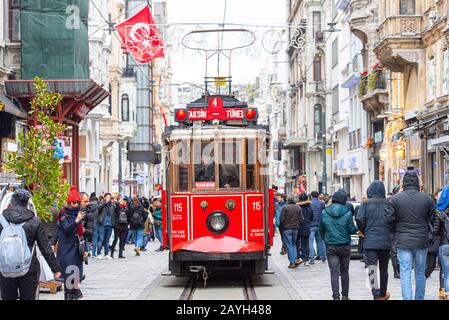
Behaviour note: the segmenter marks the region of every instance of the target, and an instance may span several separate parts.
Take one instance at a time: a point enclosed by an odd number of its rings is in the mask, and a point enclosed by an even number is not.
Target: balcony
[[[385,74],[383,71],[377,71],[374,76],[371,74],[367,77],[361,80],[362,81],[359,88],[360,101],[361,101],[364,110],[372,115],[372,116],[376,116],[382,112],[387,107],[388,101],[388,92],[386,83]]]
[[[362,57],[358,54],[350,61],[342,71],[342,75],[344,80],[341,86],[343,88],[351,88],[359,83],[360,79],[360,73],[363,69],[363,66]]]
[[[350,21],[351,32],[353,33],[365,43],[367,35],[369,33],[371,26],[372,15],[370,11],[373,4],[371,0],[351,0],[349,4],[350,18],[349,23]]]
[[[423,20],[422,16],[400,15],[402,16],[390,16],[383,21],[377,29],[380,40],[375,45],[374,51],[379,61],[380,61],[390,69],[396,72],[401,72],[408,66],[418,63],[422,51],[421,47],[422,43],[422,34]]]

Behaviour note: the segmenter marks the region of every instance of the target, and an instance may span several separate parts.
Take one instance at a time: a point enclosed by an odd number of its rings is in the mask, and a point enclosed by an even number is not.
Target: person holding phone
[[[79,284],[83,278],[83,271],[82,264],[84,259],[87,258],[87,251],[81,252],[80,244],[83,239],[83,235],[85,230],[83,224],[85,217],[85,213],[80,210],[81,197],[75,186],[72,186],[67,200],[67,205],[64,209],[59,218],[58,225],[58,247],[57,258],[62,270],[62,279],[64,280],[65,300],[77,300],[83,297],[81,290],[79,288]]]

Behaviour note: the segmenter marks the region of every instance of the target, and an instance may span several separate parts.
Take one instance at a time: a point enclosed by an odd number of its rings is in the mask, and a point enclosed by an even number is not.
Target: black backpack
[[[130,221],[132,226],[138,226],[143,224],[143,220],[142,215],[141,215],[139,210],[135,209],[131,217],[131,221]]]
[[[118,223],[122,225],[126,225],[128,223],[127,214],[126,210],[124,209],[120,209],[119,215],[118,218]]]

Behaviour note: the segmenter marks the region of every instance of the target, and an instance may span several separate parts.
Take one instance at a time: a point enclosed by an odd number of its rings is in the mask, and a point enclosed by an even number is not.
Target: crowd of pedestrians
[[[162,207],[161,200],[157,198],[150,200],[144,197],[134,196],[130,199],[116,194],[107,193],[97,198],[94,192],[90,196],[83,192],[79,193],[76,187],[71,186],[65,205],[61,210],[54,209],[54,222],[57,227],[57,236],[52,239],[48,237],[39,218],[28,208],[31,195],[28,191],[21,189],[13,191],[9,208],[4,210],[0,217],[0,289],[2,300],[36,300],[39,282],[40,266],[37,256],[36,245],[53,273],[55,279],[64,283],[64,300],[77,300],[83,297],[79,284],[86,278],[83,268],[90,258],[103,259],[113,259],[117,244],[119,241],[118,258],[125,259],[125,245],[127,241],[132,241],[135,256],[140,256],[142,251],[146,251],[146,247],[149,241],[160,241],[158,252],[164,250],[162,238]]]
[[[289,262],[288,268],[295,268],[300,265],[309,266],[315,263],[316,258],[328,262],[330,273],[333,300],[349,300],[349,284],[350,278],[349,269],[351,254],[351,235],[359,235],[361,246],[362,260],[365,264],[374,300],[387,300],[391,297],[387,289],[389,280],[388,266],[391,257],[395,278],[400,278],[402,296],[403,300],[421,300],[425,298],[426,280],[436,268],[437,260],[440,267],[440,281],[439,298],[449,300],[449,185],[434,195],[423,193],[420,178],[415,170],[409,170],[403,176],[402,183],[394,188],[392,193],[387,196],[384,184],[380,181],[373,181],[368,188],[361,204],[355,209],[347,192],[343,189],[339,189],[331,196],[321,195],[314,190],[309,196],[305,193],[289,197],[285,205],[285,195],[279,194],[275,197],[275,225],[282,237],[281,255],[287,253]],[[415,291],[412,290],[412,269],[414,275]]]

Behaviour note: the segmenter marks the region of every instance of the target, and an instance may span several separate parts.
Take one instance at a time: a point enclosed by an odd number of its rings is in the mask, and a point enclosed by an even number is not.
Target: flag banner
[[[160,34],[156,27],[152,16],[149,7],[145,6],[142,10],[135,15],[129,18],[115,27],[118,32],[120,39],[126,50],[137,62],[146,63],[156,58],[164,57],[163,42]]]

